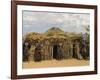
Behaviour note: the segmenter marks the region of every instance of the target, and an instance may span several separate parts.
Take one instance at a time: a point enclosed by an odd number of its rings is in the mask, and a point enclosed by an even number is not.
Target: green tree
[[[87,37],[86,41],[88,45],[90,42],[90,26],[89,25],[85,27]]]

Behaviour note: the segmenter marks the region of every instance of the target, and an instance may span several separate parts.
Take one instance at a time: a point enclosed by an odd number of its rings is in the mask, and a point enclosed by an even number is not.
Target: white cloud
[[[33,21],[36,21],[37,19],[31,16],[26,16],[22,18],[24,19],[22,20],[31,22]]]
[[[42,32],[46,30],[51,27],[55,27],[53,26],[59,27],[65,31],[72,32],[84,32],[84,28],[83,27],[90,24],[90,18],[89,14],[78,14],[74,13],[76,14],[72,13],[61,13],[47,12],[40,12],[28,11],[24,11],[23,13],[23,31],[25,30],[26,33],[28,31],[26,31],[27,29],[24,29],[25,27],[29,28],[27,27],[31,28],[30,31],[32,28],[36,28],[33,30],[37,30],[38,32],[38,30]]]

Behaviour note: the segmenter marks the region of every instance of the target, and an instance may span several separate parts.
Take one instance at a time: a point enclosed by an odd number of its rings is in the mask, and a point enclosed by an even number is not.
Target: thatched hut
[[[24,50],[23,48],[24,53],[23,53],[24,55],[23,60],[26,60],[25,58],[27,58],[27,62],[28,61],[32,60],[36,61],[55,59],[59,60],[64,59],[72,58],[74,57],[78,59],[82,59],[83,58],[80,52],[80,38],[81,40],[80,36],[81,38],[80,34],[72,33],[68,33],[67,31],[67,33],[58,28],[53,27],[53,28],[50,29],[46,32],[41,34],[39,33],[30,33],[26,35],[26,39],[25,39],[23,44],[24,46]],[[28,43],[27,46],[24,44]],[[28,47],[29,46],[31,47]],[[28,57],[25,57],[26,56]]]

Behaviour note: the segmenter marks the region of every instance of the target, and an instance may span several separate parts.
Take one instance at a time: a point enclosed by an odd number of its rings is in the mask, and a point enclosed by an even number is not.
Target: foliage
[[[88,45],[90,42],[90,29],[89,25],[86,27],[85,27],[87,38],[86,42],[87,42]]]

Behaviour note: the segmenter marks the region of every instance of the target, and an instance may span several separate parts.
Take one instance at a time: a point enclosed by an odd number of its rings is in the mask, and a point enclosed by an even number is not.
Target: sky
[[[43,12],[29,11],[23,11],[22,16],[23,14],[22,22],[23,20],[23,34],[27,34],[25,33],[29,32],[27,33],[32,32],[38,32],[43,33],[47,31],[49,29],[53,27],[57,27],[61,29],[66,32],[74,32],[81,33],[85,33],[85,28],[83,27],[90,25],[90,14],[86,13],[71,13],[65,12],[67,13],[61,12],[45,12],[41,11]]]

